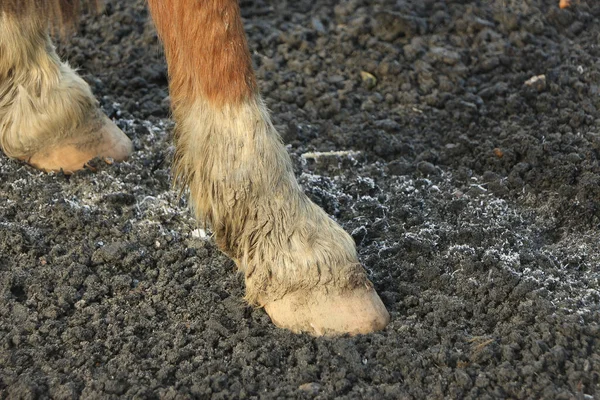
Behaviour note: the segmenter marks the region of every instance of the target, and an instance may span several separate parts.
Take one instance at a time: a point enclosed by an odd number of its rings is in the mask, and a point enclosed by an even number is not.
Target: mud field
[[[149,398],[371,398],[394,399],[451,398],[513,398],[600,399],[600,2],[583,0],[562,11],[555,0],[421,1],[242,0],[245,24],[262,92],[293,159],[297,175],[306,192],[354,236],[363,261],[393,320],[383,332],[362,337],[314,338],[276,329],[265,313],[243,304],[243,280],[192,218],[185,201],[171,190],[169,165],[172,154],[166,69],[160,47],[142,0],[123,2],[112,0],[103,15],[85,19],[77,35],[58,49],[90,83],[104,109],[134,141],[135,153],[129,162],[110,166],[96,161],[96,168],[70,176],[42,173],[0,155],[0,399]]]

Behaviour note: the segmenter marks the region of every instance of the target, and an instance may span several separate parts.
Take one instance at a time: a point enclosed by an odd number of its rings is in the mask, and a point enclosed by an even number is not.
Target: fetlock
[[[353,239],[320,208],[313,203],[301,192],[297,191],[278,207],[267,207],[263,211],[263,219],[267,215],[277,223],[273,224],[254,221],[241,236],[239,240],[240,246],[238,250],[241,268],[245,272],[246,292],[246,299],[251,304],[262,306],[282,298],[289,293],[312,290],[320,286],[330,293],[339,293],[370,285],[364,269],[358,259]]]

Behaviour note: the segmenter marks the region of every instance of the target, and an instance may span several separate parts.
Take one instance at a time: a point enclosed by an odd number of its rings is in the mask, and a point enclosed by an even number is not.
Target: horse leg
[[[276,325],[298,332],[308,332],[316,335],[371,332],[382,328],[389,322],[389,315],[365,274],[358,260],[353,239],[318,207],[308,199],[297,184],[288,155],[259,95],[245,36],[237,0],[149,0],[150,10],[165,48],[170,78],[170,91],[174,115],[177,125],[175,134],[176,154],[173,168],[176,182],[189,187],[192,205],[198,217],[211,225],[219,248],[234,259],[245,276],[246,298],[250,304],[264,307]]]
[[[15,10],[16,5],[9,2],[0,4],[0,147],[7,156],[25,161],[42,170],[72,172],[82,168],[86,162],[95,157],[109,157],[118,161],[127,158],[132,149],[131,141],[116,125],[103,114],[87,83],[68,65],[60,61],[48,35],[49,17],[43,9],[31,6],[27,9]]]

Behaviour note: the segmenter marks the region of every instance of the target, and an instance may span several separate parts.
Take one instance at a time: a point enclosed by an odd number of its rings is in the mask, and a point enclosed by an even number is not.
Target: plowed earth
[[[288,148],[305,191],[353,235],[363,261],[393,320],[383,332],[356,338],[317,339],[276,329],[264,312],[243,304],[243,279],[194,221],[185,201],[171,190],[169,165],[172,152],[166,65],[143,1],[110,1],[103,15],[83,19],[78,35],[59,45],[60,54],[79,69],[100,100],[103,108],[134,141],[135,153],[129,162],[112,165],[95,162],[96,168],[70,176],[40,173],[26,165],[0,156],[0,398],[283,398],[559,398],[600,398],[600,3],[582,0],[561,11],[557,1],[416,1],[242,0],[243,16],[262,92]]]

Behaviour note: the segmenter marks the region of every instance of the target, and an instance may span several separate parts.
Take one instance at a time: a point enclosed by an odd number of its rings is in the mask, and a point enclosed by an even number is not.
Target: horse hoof
[[[132,142],[107,116],[101,115],[100,127],[90,132],[85,132],[78,136],[71,137],[63,142],[41,150],[24,160],[35,168],[48,172],[61,170],[65,173],[69,174],[84,168],[87,162],[97,157],[102,157],[116,161],[124,161],[129,157],[132,151]]]
[[[373,288],[365,286],[338,293],[333,292],[327,293],[326,288],[318,288],[314,290],[293,292],[278,300],[269,303],[263,306],[273,322],[276,326],[290,330],[296,333],[304,332],[316,336],[328,336],[365,334],[381,330],[389,323],[390,316],[377,293]]]

